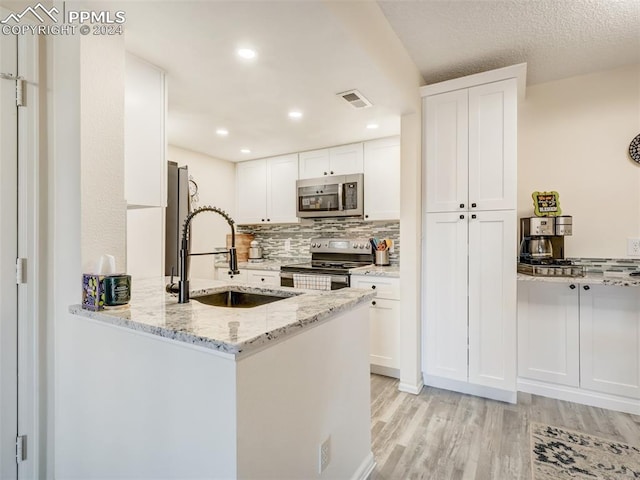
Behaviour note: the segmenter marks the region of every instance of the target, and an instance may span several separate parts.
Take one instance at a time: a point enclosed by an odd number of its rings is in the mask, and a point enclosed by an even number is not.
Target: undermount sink
[[[191,297],[191,299],[206,305],[220,307],[245,308],[251,308],[289,298],[289,296],[280,296],[268,294],[241,292],[230,290],[195,297]]]

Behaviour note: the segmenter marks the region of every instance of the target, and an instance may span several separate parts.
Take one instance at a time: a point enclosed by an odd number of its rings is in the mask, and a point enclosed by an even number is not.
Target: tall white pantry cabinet
[[[516,276],[517,246],[517,105],[519,88],[523,88],[527,65],[523,64],[423,87],[423,163],[424,211],[423,318],[423,344],[422,367],[425,384],[511,402],[516,402],[517,351],[516,324],[517,289]]]

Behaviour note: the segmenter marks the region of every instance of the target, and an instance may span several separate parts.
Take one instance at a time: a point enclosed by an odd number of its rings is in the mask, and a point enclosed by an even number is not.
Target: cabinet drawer
[[[216,280],[225,281],[231,283],[243,283],[247,282],[247,270],[241,270],[238,274],[234,275],[230,275],[228,268],[216,268]]]
[[[253,284],[272,285],[280,285],[280,272],[271,270],[248,270],[247,275],[247,282]]]
[[[377,292],[377,298],[399,300],[400,298],[400,283],[399,279],[386,277],[356,276],[351,276],[352,281],[351,286],[355,288],[372,289]]]

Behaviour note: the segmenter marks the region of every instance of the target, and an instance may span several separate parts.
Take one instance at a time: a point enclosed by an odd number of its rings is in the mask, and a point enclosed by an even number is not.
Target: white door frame
[[[3,49],[13,48],[12,69],[8,70],[3,59],[0,71],[24,78],[23,87],[24,106],[16,108],[10,127],[2,121],[2,187],[0,191],[0,212],[3,227],[0,231],[2,250],[0,289],[1,320],[0,339],[12,337],[10,357],[15,361],[6,367],[13,370],[16,378],[12,381],[3,373],[0,385],[0,392],[7,392],[16,400],[10,405],[0,397],[0,434],[2,438],[0,445],[0,478],[41,478],[45,475],[44,458],[44,435],[40,435],[46,422],[39,414],[43,409],[46,398],[45,336],[46,330],[41,306],[45,304],[43,283],[45,271],[40,253],[45,241],[40,236],[42,220],[39,212],[46,212],[42,190],[45,178],[41,176],[40,153],[39,109],[41,100],[40,84],[39,53],[44,44],[38,36],[30,35],[7,36],[3,34],[0,43]],[[2,104],[16,105],[15,81],[2,80]],[[17,434],[26,436],[26,460],[16,466],[15,443]],[[15,261],[17,257],[24,258],[24,284],[16,285]],[[10,147],[14,152],[5,152],[5,135],[9,132],[17,141]],[[5,154],[14,157],[10,174],[6,169]],[[5,315],[17,317],[17,321],[7,327]],[[14,426],[4,432],[5,417]],[[0,14],[4,18],[9,13],[0,6]],[[14,312],[9,312],[5,302],[13,306]],[[2,340],[2,351],[9,350]],[[5,227],[7,222],[16,228]],[[12,292],[12,298],[8,299],[8,292]],[[10,246],[6,240],[13,239]],[[0,366],[5,369],[4,360]],[[5,473],[5,466],[11,473]]]
[[[7,35],[0,38],[0,73],[10,78],[0,78],[0,478],[13,479],[17,478],[17,468],[15,456],[15,445],[18,422],[18,306],[18,296],[15,278],[15,266],[18,236],[17,228],[18,220],[17,207],[18,184],[17,137],[18,125],[15,95],[15,80],[11,80],[10,76],[17,76],[17,36]]]
[[[18,384],[18,434],[27,436],[27,459],[19,464],[18,477],[22,479],[45,478],[44,443],[47,439],[39,433],[44,431],[45,420],[40,414],[45,404],[47,391],[46,371],[46,321],[45,317],[46,289],[41,287],[48,281],[45,277],[44,254],[41,254],[45,236],[40,234],[47,229],[41,227],[46,219],[46,181],[41,170],[41,150],[40,121],[41,96],[47,93],[41,88],[40,63],[40,49],[43,44],[37,35],[19,35],[18,40],[18,74],[24,78],[24,106],[18,108],[18,256],[26,259],[25,270],[25,283],[18,286],[18,367],[20,374]]]

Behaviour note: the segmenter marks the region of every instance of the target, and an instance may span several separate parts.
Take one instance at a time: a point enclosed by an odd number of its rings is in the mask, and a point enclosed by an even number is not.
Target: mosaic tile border
[[[635,271],[640,271],[640,259],[626,259],[604,258],[574,257],[569,259],[577,265],[581,265],[584,266],[587,273],[597,273],[612,272],[629,273]]]

